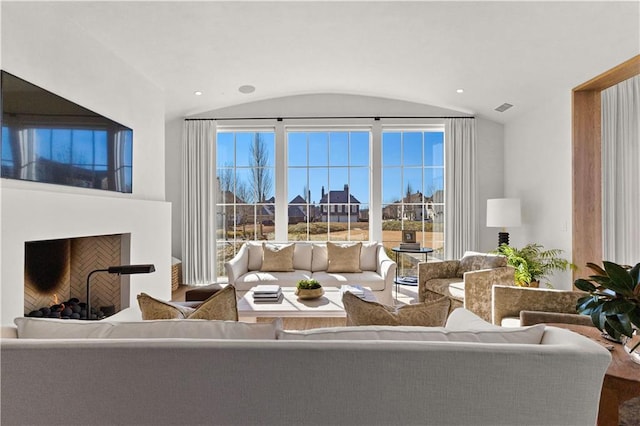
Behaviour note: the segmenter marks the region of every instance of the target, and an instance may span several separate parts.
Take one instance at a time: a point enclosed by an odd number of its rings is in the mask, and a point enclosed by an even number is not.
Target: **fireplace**
[[[128,234],[115,234],[63,239],[25,242],[24,303],[25,315],[41,310],[45,312],[55,306],[72,301],[82,306],[86,303],[86,279],[91,271],[129,262],[122,257],[130,251],[122,244],[128,244],[130,239]],[[91,306],[108,315],[120,311],[122,304],[122,281],[129,277],[110,274],[96,274],[91,279]],[[50,317],[55,317],[52,312]]]

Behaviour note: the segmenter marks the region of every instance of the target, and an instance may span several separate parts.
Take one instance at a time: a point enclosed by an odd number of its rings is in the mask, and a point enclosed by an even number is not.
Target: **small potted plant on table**
[[[300,299],[313,299],[321,297],[325,293],[321,285],[317,280],[313,279],[306,279],[298,281],[295,293]]]

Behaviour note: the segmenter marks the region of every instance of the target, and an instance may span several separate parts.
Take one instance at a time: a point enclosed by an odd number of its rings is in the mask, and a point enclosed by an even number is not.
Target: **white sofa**
[[[328,273],[328,255],[326,243],[320,242],[293,242],[295,246],[293,257],[294,272],[261,272],[263,249],[262,242],[248,242],[243,245],[234,258],[224,264],[229,282],[235,286],[238,291],[247,291],[259,284],[277,284],[283,287],[295,287],[299,280],[313,278],[319,281],[323,286],[332,287],[339,287],[345,284],[355,284],[370,287],[379,302],[388,305],[393,304],[392,289],[395,275],[396,265],[387,255],[381,243],[369,242],[362,243],[360,258],[360,273]],[[292,242],[286,243],[277,243],[270,242],[266,244],[275,245],[292,244]]]
[[[504,329],[486,324],[462,309],[454,311],[445,328],[409,327],[343,327],[298,331],[281,331],[276,324],[249,324],[200,320],[172,320],[131,323],[105,322],[55,324],[26,318],[31,338],[3,339],[1,343],[1,424],[6,425],[92,424],[129,425],[560,425],[595,425],[602,381],[611,357],[603,347],[581,336],[562,329],[541,325],[524,329]],[[73,327],[85,328],[82,339],[69,337]],[[58,339],[35,338],[59,335]]]

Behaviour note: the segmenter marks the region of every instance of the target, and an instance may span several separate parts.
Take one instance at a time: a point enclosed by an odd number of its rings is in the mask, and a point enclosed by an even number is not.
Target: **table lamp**
[[[504,229],[508,227],[516,227],[521,225],[521,210],[520,199],[514,198],[501,198],[497,199],[487,199],[487,227],[497,227],[502,228],[502,231],[498,233],[498,246],[505,244],[509,245],[509,233]]]

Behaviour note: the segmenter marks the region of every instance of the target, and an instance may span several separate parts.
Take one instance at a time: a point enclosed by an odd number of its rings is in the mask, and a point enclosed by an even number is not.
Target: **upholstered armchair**
[[[451,299],[451,310],[463,306],[487,321],[491,322],[491,305],[492,287],[497,284],[502,285],[514,285],[514,268],[508,265],[505,256],[471,252],[466,252],[462,259],[437,262],[424,262],[419,264],[418,279],[419,291],[418,295],[421,302],[439,299],[444,295]]]
[[[577,300],[588,294],[581,291],[501,286],[493,286],[492,308],[493,312],[493,323],[497,325],[517,326],[522,325],[530,325],[538,323],[566,323],[584,325],[593,325],[589,316],[578,314],[576,310]]]

